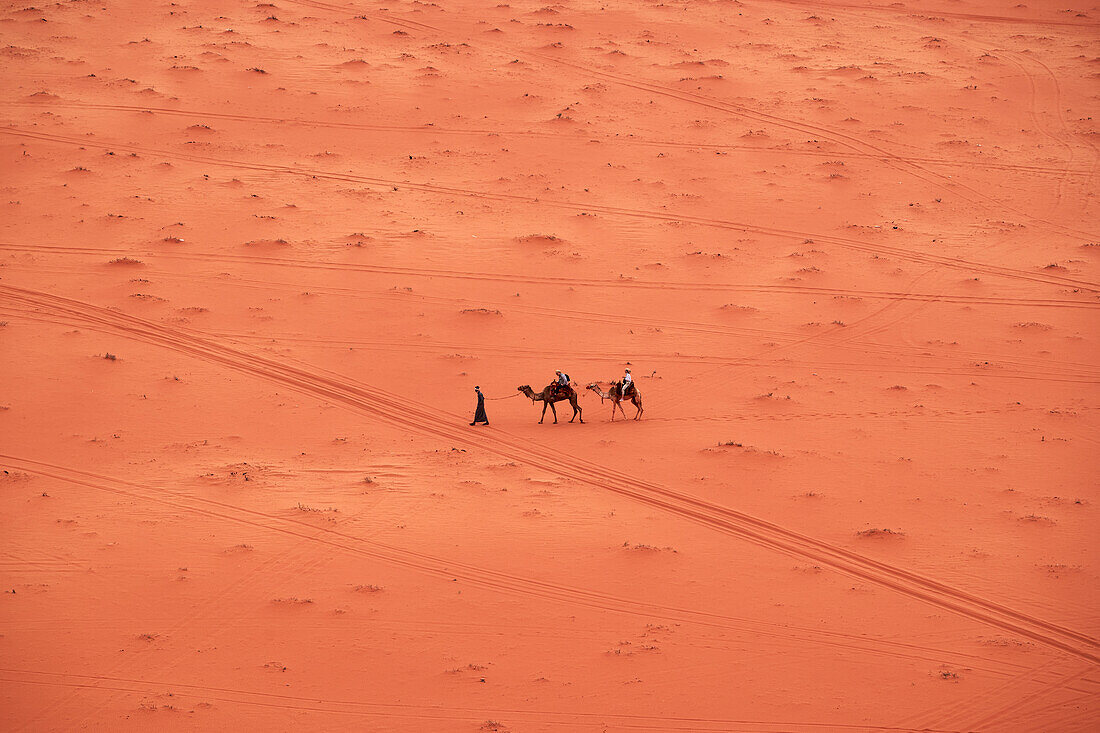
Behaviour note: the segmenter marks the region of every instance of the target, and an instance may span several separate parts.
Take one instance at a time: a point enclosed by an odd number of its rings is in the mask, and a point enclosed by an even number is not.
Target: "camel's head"
[[[518,387],[517,386],[517,391],[522,392],[520,393],[524,392],[531,391],[531,387],[528,385],[522,385]]]
[[[599,391],[599,387],[597,383],[591,383],[586,386],[586,390],[587,389],[595,391]]]

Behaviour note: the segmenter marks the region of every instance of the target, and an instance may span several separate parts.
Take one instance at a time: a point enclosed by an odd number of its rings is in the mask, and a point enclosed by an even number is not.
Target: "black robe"
[[[486,413],[484,405],[484,395],[479,390],[477,393],[477,405],[473,422],[483,422],[488,423],[488,419]]]

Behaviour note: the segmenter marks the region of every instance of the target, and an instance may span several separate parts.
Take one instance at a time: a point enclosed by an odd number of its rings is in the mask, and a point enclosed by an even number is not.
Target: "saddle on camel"
[[[567,400],[573,409],[573,414],[569,422],[578,419],[583,424],[582,409],[578,403],[578,394],[570,383],[569,376],[558,370],[554,381],[540,393],[536,393],[529,385],[522,385],[516,388],[534,402],[543,401],[543,406],[539,424],[543,422],[547,406],[551,409],[556,424],[557,422],[556,410],[554,403],[560,401]]]
[[[571,379],[569,375],[559,370],[557,370],[555,379],[548,386],[551,396],[558,399],[567,399],[572,395],[576,394],[575,390],[571,385]]]
[[[633,384],[633,380],[624,380],[608,382],[608,391],[604,392],[599,382],[588,384],[587,389],[595,393],[603,400],[608,399],[612,400],[612,413],[611,418],[614,422],[616,410],[626,418],[622,403],[630,400],[636,408],[635,420],[640,419],[643,412],[642,402],[639,393]],[[626,386],[624,391],[624,381]]]

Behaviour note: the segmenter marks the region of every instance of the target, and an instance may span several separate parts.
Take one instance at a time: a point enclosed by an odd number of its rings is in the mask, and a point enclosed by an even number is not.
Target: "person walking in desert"
[[[480,390],[480,386],[475,386],[475,391],[477,395],[477,404],[473,422],[469,423],[472,426],[482,423],[488,427],[489,423],[484,405],[484,395]]]

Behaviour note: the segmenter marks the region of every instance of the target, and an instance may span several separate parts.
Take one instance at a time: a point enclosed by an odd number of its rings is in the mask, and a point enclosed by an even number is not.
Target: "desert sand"
[[[3,4],[0,157],[0,725],[4,731],[1085,731],[1100,728],[1098,501],[1100,6],[1073,0],[778,0],[569,3],[71,0]],[[558,368],[573,376],[584,424],[559,402],[557,425],[516,388],[547,385]],[[611,421],[611,406],[584,386],[618,378],[631,367],[646,409]],[[490,426],[471,427],[475,384],[485,392]]]

